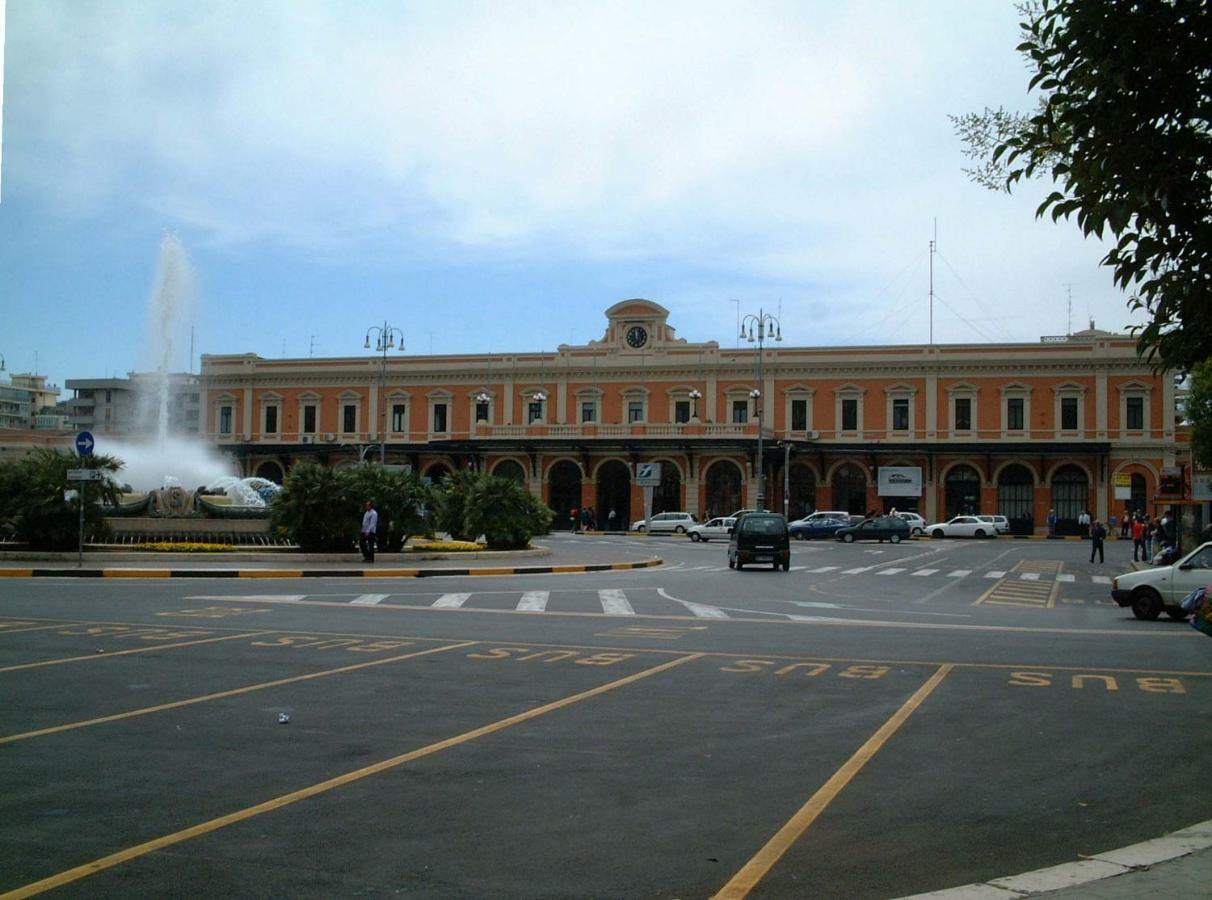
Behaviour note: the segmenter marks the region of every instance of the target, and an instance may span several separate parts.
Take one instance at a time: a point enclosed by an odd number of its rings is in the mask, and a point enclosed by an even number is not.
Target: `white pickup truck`
[[[1180,620],[1189,615],[1180,608],[1181,601],[1196,588],[1212,584],[1212,541],[1202,545],[1173,564],[1129,573],[1115,577],[1112,584],[1112,598],[1122,607],[1130,606],[1137,619],[1156,620],[1163,610],[1173,619]]]

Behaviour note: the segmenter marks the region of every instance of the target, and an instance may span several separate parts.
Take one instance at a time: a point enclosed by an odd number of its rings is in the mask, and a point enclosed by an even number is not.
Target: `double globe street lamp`
[[[751,343],[756,343],[757,361],[757,378],[759,387],[749,393],[754,400],[758,426],[758,480],[756,506],[759,510],[765,510],[765,475],[763,433],[764,429],[762,388],[764,384],[763,367],[763,356],[764,342],[768,339],[781,342],[781,324],[778,318],[759,309],[758,315],[748,314],[742,319],[739,337]]]
[[[385,392],[387,350],[397,347],[397,337],[399,351],[404,352],[404,337],[402,331],[384,322],[382,326],[371,326],[367,331],[364,344],[365,349],[371,349],[371,336],[375,337],[374,349],[382,354],[380,365],[379,393],[381,421],[381,429],[379,433],[380,466],[385,464],[387,414]]]

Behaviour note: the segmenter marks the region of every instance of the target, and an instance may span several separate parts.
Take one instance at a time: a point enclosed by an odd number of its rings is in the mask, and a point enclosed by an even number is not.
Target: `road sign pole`
[[[77,499],[79,507],[78,562],[77,564],[78,568],[82,568],[83,556],[84,521],[84,511],[86,482],[81,481],[78,486]]]

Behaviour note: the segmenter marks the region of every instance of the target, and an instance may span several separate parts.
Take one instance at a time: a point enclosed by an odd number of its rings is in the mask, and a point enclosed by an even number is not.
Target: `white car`
[[[698,522],[690,512],[664,512],[656,514],[651,517],[651,530],[652,534],[663,533],[685,533]],[[641,532],[646,531],[647,523],[643,518],[632,523],[631,530]]]
[[[1187,614],[1179,605],[1192,590],[1212,583],[1212,541],[1202,545],[1170,566],[1161,566],[1116,576],[1112,582],[1111,596],[1121,608],[1130,606],[1136,619],[1155,620],[1163,610],[1172,618],[1178,620],[1186,618]]]
[[[997,534],[1005,534],[1010,532],[1010,525],[1007,517],[999,515],[979,515],[975,517],[993,526]]]
[[[727,540],[731,529],[735,523],[735,517],[716,517],[702,524],[698,524],[687,529],[688,536],[693,542],[706,541],[715,538]]]
[[[927,525],[926,521],[920,514],[913,512],[898,512],[897,515],[909,524],[912,536],[921,536],[925,534]]]
[[[926,526],[926,533],[935,538],[950,537],[971,537],[982,538],[995,535],[997,530],[990,524],[975,516],[957,516],[946,522],[937,523]]]

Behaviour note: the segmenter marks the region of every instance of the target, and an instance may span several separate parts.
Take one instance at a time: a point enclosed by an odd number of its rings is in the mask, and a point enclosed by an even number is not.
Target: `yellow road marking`
[[[155,569],[115,569],[103,569],[101,572],[103,578],[171,578],[171,570]]]
[[[858,773],[876,754],[908,718],[942,682],[952,669],[952,665],[942,665],[902,706],[890,719],[855,752],[852,756],[733,877],[714,897],[718,900],[732,900],[745,897]]]
[[[497,567],[495,568],[487,567],[485,568],[477,568],[469,570],[469,574],[475,576],[504,575],[509,575],[514,573],[513,567]]]
[[[41,630],[49,630],[63,627],[62,623],[47,625],[38,625],[31,627],[19,627],[25,623],[4,623],[0,625],[0,635],[17,634]]]
[[[489,735],[644,679],[700,658],[702,654],[689,654],[585,691],[543,705],[397,756],[185,829],[134,846],[21,887],[0,896],[0,900],[17,900],[55,889],[145,855],[207,834],[223,828],[322,794],[413,761]]]
[[[163,644],[81,656],[48,660],[11,666],[0,668],[0,673],[16,671],[75,662],[90,661],[147,652],[157,650],[173,649],[229,640],[252,637],[276,633],[272,631],[258,631],[249,633],[207,638],[202,640],[182,642],[174,644]]]
[[[0,746],[21,740],[127,719],[280,686],[334,675],[418,657],[477,645],[478,641],[467,641],[461,643],[404,654],[276,680],[139,709],[7,736],[0,736]]]
[[[28,578],[33,576],[33,569],[12,569],[6,568],[4,569],[0,569],[0,577],[21,577]]]
[[[238,570],[238,577],[242,579],[285,578],[303,578],[303,570]]]

